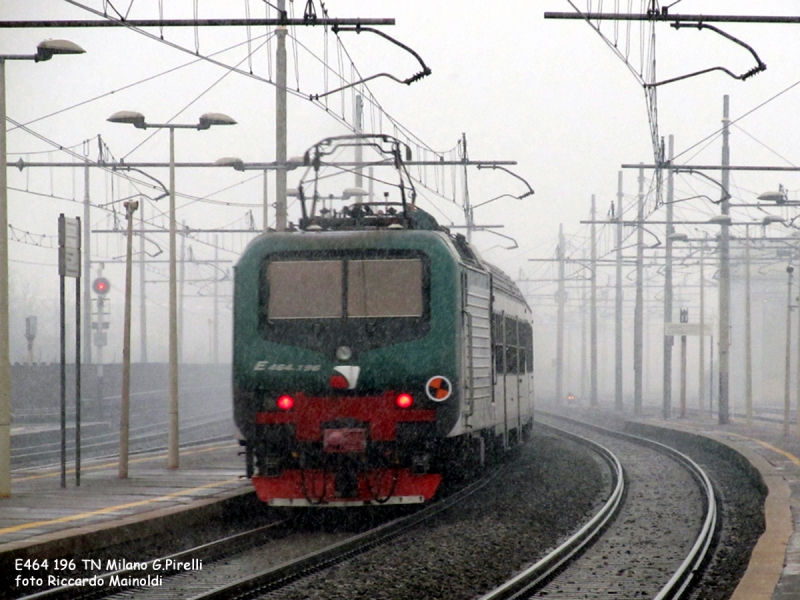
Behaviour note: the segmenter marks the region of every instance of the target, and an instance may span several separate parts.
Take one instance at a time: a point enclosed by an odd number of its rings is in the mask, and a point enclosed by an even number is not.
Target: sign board
[[[665,335],[672,336],[680,336],[701,335],[701,323],[682,323],[679,322],[675,323],[665,323]],[[711,328],[709,324],[704,324],[705,335],[711,334]]]
[[[81,246],[80,223],[80,219],[76,218],[66,218],[62,213],[59,217],[59,275],[63,277],[70,277],[79,278],[81,274],[81,255],[80,250]]]

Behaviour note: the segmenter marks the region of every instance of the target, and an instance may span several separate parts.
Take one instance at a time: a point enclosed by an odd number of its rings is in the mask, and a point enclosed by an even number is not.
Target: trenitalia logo
[[[356,388],[360,372],[360,366],[338,366],[333,369],[338,373],[331,377],[330,386],[336,389],[347,389],[352,390]]]

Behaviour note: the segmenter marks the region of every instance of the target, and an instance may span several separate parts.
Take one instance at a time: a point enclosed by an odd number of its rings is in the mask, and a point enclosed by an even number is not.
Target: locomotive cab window
[[[261,277],[259,330],[266,339],[321,350],[328,350],[342,344],[364,349],[382,346],[418,338],[427,333],[429,325],[430,279],[428,259],[422,252],[393,250],[374,252],[343,252],[332,251],[282,254],[270,257],[265,261]]]
[[[268,263],[267,276],[270,286],[270,294],[268,308],[268,319],[319,318],[333,318],[342,316],[341,300],[342,296],[342,261],[279,261]]]

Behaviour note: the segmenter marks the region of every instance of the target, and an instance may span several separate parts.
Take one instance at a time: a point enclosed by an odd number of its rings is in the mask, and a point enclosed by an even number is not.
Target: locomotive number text
[[[265,370],[270,371],[300,371],[313,372],[321,370],[321,365],[305,364],[296,365],[294,364],[287,364],[273,363],[271,364],[267,361],[257,361],[254,366],[254,371],[261,371]]]

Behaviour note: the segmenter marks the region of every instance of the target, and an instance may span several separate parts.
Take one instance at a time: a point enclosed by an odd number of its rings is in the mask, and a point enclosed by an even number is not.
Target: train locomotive
[[[314,176],[313,190],[304,179],[298,190],[302,213],[296,231],[263,234],[250,243],[235,267],[234,298],[233,383],[234,418],[244,447],[247,476],[251,478],[259,499],[270,505],[294,507],[424,503],[434,497],[444,475],[481,465],[488,457],[519,444],[529,436],[533,422],[533,352],[531,312],[518,288],[505,274],[484,262],[461,235],[453,235],[415,205],[413,186],[402,159],[402,142],[385,135],[328,137],[305,154],[306,171]],[[381,157],[375,164],[388,165],[400,174],[396,201],[360,202],[338,209],[325,206],[318,186],[333,154],[362,143]]]

